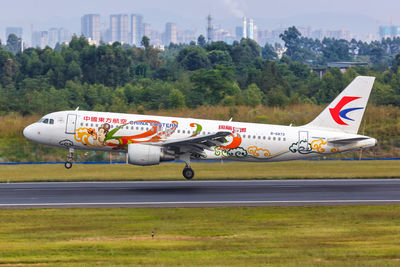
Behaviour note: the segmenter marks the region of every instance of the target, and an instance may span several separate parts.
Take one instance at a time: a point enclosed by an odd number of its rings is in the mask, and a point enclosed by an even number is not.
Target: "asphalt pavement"
[[[218,206],[293,206],[316,205],[347,205],[400,204],[400,179],[340,179],[338,180],[252,180],[200,181],[168,181],[146,182],[56,182],[22,183],[0,184],[0,208],[64,207],[195,207]]]

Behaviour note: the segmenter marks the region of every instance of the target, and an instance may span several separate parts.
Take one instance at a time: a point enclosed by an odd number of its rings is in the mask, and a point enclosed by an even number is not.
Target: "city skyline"
[[[373,21],[372,17],[381,17],[383,8],[377,8],[374,13],[366,14],[366,5],[360,5],[361,1],[355,1],[345,4],[346,8],[340,7],[340,3],[345,3],[341,0],[336,1],[336,8],[330,9],[330,12],[341,12],[341,18],[331,13],[308,15],[304,12],[314,12],[320,10],[328,10],[331,4],[327,2],[324,9],[322,9],[320,1],[308,0],[302,1],[303,5],[297,11],[276,9],[276,3],[269,3],[264,15],[260,18],[260,6],[265,6],[262,1],[219,0],[214,2],[206,0],[203,4],[193,3],[188,7],[176,5],[183,1],[173,0],[167,6],[163,1],[150,4],[135,3],[135,8],[127,8],[133,4],[125,0],[114,1],[113,4],[101,0],[96,2],[96,6],[88,5],[94,1],[81,2],[79,11],[73,5],[77,0],[71,0],[68,4],[63,3],[55,9],[53,5],[47,5],[38,12],[36,7],[26,1],[22,0],[25,5],[16,9],[14,2],[5,5],[9,7],[9,13],[5,14],[3,8],[0,12],[0,38],[4,44],[6,27],[23,27],[23,38],[29,42],[33,31],[47,31],[52,28],[65,28],[79,36],[81,32],[81,18],[86,14],[99,14],[101,18],[100,24],[102,29],[110,28],[110,16],[114,14],[128,14],[131,21],[131,14],[140,14],[144,17],[143,22],[150,35],[154,29],[160,33],[164,32],[166,28],[166,23],[173,23],[179,31],[189,30],[206,36],[206,16],[211,12],[215,29],[227,30],[235,35],[235,28],[239,26],[243,17],[253,18],[258,30],[269,31],[285,28],[293,25],[305,28],[309,27],[315,30],[324,30],[347,31],[358,37],[362,31],[353,26],[358,22],[366,27],[364,34],[370,34],[377,35],[380,25],[399,25],[400,23],[386,14],[384,21]],[[378,7],[383,7],[386,13],[396,8],[400,3],[392,1],[382,1]],[[313,17],[317,18],[321,16],[325,18],[317,23],[313,22]],[[45,9],[47,15],[37,18]],[[14,11],[19,12],[17,16],[9,17]],[[350,11],[357,11],[359,15],[351,15]],[[195,8],[196,16],[190,16]],[[359,2],[358,9],[351,9],[357,6],[355,2]],[[132,25],[128,25],[128,31],[131,31]],[[344,23],[353,19],[354,23]],[[50,3],[46,0],[42,0],[41,3]],[[296,5],[292,0],[286,2]],[[25,10],[31,7],[30,13]],[[329,23],[335,19],[337,23]],[[123,8],[124,12],[117,12]],[[199,12],[205,10],[204,15]],[[30,24],[24,20],[29,19]],[[92,11],[84,13],[85,10]],[[204,9],[208,4],[209,8]],[[391,4],[391,8],[386,7]],[[103,9],[107,7],[107,12]]]

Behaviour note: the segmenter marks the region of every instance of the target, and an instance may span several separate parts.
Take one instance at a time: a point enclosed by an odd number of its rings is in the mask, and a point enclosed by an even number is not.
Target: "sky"
[[[315,29],[324,27],[325,28],[339,29],[343,28],[353,31],[376,32],[377,25],[390,24],[400,25],[400,18],[399,14],[400,0],[382,0],[378,1],[362,0],[287,0],[283,1],[253,0],[203,0],[199,1],[185,0],[152,0],[144,1],[122,0],[70,0],[66,1],[44,0],[20,0],[16,1],[4,1],[1,6],[0,13],[0,39],[4,39],[6,26],[24,26],[24,35],[30,34],[31,24],[34,30],[46,30],[51,27],[65,27],[74,32],[80,33],[80,18],[83,14],[92,13],[99,13],[106,24],[109,15],[119,13],[143,13],[145,21],[158,30],[162,30],[166,22],[174,22],[178,24],[178,28],[197,28],[202,32],[205,27],[205,18],[210,12],[214,18],[214,24],[226,28],[234,27],[235,23],[239,24],[242,16],[253,17],[260,28],[264,28],[295,25],[311,26]]]

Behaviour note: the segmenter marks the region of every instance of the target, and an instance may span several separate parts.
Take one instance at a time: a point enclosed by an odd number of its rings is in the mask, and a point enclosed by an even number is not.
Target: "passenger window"
[[[184,135],[185,131],[185,130],[183,130],[182,132]]]
[[[258,136],[258,139],[261,139],[261,136]]]
[[[286,141],[286,138],[283,138],[283,141]]]
[[[273,137],[273,141],[276,141],[276,137]]]
[[[268,140],[271,140],[271,137],[269,135]]]
[[[263,140],[267,139],[265,138],[267,137],[263,136]]]
[[[79,124],[82,126],[83,126],[83,123]]]
[[[281,141],[281,137],[278,137],[278,141]]]

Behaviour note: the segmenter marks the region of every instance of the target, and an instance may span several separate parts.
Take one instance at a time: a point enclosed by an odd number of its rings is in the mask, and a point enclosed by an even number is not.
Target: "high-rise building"
[[[100,31],[101,33],[100,19],[100,15],[96,14],[85,14],[81,19],[81,32],[84,37],[89,38],[94,42],[98,44],[99,43],[100,43],[101,38]]]
[[[147,23],[144,23],[142,24],[143,28],[142,30],[143,36],[141,37],[145,36],[149,38],[151,37],[151,25]],[[140,43],[141,41],[143,39],[140,39]]]
[[[128,27],[129,23],[129,18],[127,14],[118,14],[114,15],[110,15],[110,42],[115,42],[117,41],[123,43],[129,43]]]
[[[59,33],[57,28],[50,28],[48,32],[48,45],[52,48],[54,48],[59,41]]]
[[[67,29],[63,28],[59,28],[58,31],[58,42],[61,43],[66,43],[71,41],[72,36],[71,32]]]
[[[236,40],[240,41],[243,37],[243,27],[239,26],[237,26],[235,30],[236,38]]]
[[[130,31],[131,39],[130,37],[131,44],[136,44],[134,45],[140,46],[141,41],[143,37],[143,16],[138,14],[132,14],[131,17],[131,24]]]
[[[177,25],[169,22],[170,23],[166,23],[165,38],[164,44],[167,45],[168,45],[171,43],[177,44]]]
[[[40,47],[38,48],[44,49],[48,44],[48,31],[34,31],[32,34],[32,46],[35,47]]]
[[[391,34],[392,38],[399,37],[400,37],[400,26],[391,26]]]
[[[15,34],[18,38],[22,38],[23,32],[23,28],[21,27],[7,27],[6,30],[6,36],[5,40],[7,41],[8,40],[8,36],[11,34]]]

